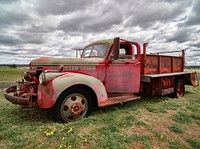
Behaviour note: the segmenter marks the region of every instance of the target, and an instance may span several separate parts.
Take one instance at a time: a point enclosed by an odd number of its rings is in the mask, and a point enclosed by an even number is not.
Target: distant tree
[[[10,64],[10,68],[17,68],[17,65],[16,64],[12,64],[11,66]]]

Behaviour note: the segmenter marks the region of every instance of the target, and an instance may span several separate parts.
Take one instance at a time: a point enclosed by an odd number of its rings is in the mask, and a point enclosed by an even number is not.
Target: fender
[[[91,88],[94,92],[96,94],[98,105],[102,103],[107,102],[108,99],[106,90],[104,86],[101,81],[94,77],[83,74],[68,72],[68,73],[60,75],[59,75],[46,83],[42,84],[39,84],[38,89],[38,98],[37,103],[38,107],[43,108],[50,108],[54,105],[56,101],[63,91],[64,91],[70,87],[74,86],[75,85],[85,85]],[[49,73],[50,75],[52,74],[50,73]]]

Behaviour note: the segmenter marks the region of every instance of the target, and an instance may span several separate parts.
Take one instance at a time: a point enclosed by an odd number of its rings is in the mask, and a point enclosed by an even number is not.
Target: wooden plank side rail
[[[142,64],[141,71],[141,75],[154,74],[168,73],[179,72],[183,72],[184,70],[185,53],[183,49],[182,52],[182,56],[170,56],[155,54],[146,54],[146,52],[140,56],[143,58],[141,58]]]

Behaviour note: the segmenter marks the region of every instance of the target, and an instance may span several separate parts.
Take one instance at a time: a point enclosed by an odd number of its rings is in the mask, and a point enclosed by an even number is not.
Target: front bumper
[[[7,89],[6,90],[4,93],[4,97],[9,101],[14,104],[23,105],[21,106],[28,107],[35,107],[37,106],[36,103],[32,101],[32,96],[26,97],[22,97],[14,96],[14,94],[17,90],[17,86],[12,86],[14,87],[11,87]]]

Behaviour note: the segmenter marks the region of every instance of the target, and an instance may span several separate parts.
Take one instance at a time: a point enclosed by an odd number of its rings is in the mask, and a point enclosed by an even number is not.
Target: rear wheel
[[[183,80],[180,79],[176,81],[175,86],[174,96],[177,98],[180,98],[184,96],[185,90],[185,86]]]
[[[68,90],[67,90],[58,98],[56,103],[53,108],[53,115],[55,120],[59,122],[68,122],[77,121],[81,119],[86,116],[89,116],[92,112],[92,102],[91,97],[85,89],[81,88],[72,88]]]

